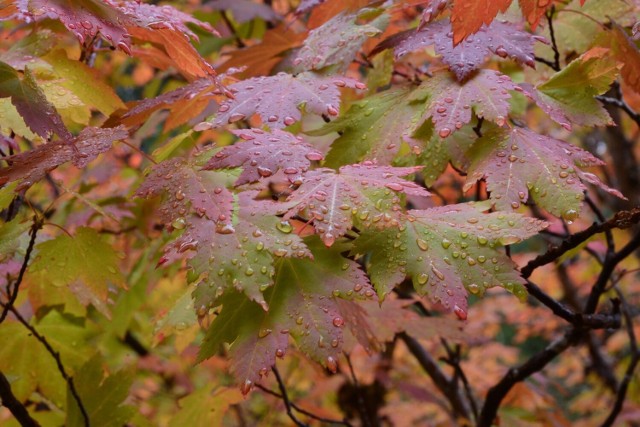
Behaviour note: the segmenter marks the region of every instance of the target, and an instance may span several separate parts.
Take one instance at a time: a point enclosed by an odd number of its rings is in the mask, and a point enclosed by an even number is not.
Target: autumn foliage
[[[136,0],[0,0],[0,399],[0,425],[84,426],[285,425],[405,426],[636,425],[640,411],[638,322],[640,250],[640,52],[638,48],[640,3],[630,0],[197,0],[148,3]]]

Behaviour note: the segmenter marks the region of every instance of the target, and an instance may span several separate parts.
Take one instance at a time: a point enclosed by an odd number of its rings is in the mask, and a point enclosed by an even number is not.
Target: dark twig
[[[454,351],[450,346],[448,342],[442,337],[441,341],[447,353],[447,358],[445,362],[452,366],[457,377],[462,382],[467,400],[469,401],[474,418],[477,419],[479,413],[477,403],[467,377],[460,364],[461,345],[456,345]]]
[[[293,402],[289,401],[291,408],[300,413],[308,417],[321,422],[330,424],[343,425],[349,427],[353,427],[348,421],[344,420],[338,420],[326,418],[319,416],[308,411],[300,407]],[[283,399],[283,395],[267,388],[258,383],[255,387],[270,395],[271,395],[280,399]]]
[[[28,329],[33,336],[35,338],[44,346],[48,353],[52,356],[56,363],[58,370],[63,378],[66,382],[70,392],[76,403],[77,404],[83,418],[85,427],[89,427],[90,423],[89,416],[75,387],[73,379],[67,372],[61,360],[60,353],[53,348],[45,337],[38,332],[13,306],[1,302],[0,305],[6,310],[10,311],[21,324]]]
[[[628,304],[620,290],[616,288],[616,291],[621,302],[621,309],[625,320],[631,351],[631,359],[627,368],[624,376],[617,389],[615,402],[607,419],[603,422],[602,427],[607,427],[612,426],[622,409],[623,404],[625,400],[629,384],[634,377],[634,372],[640,360],[640,350],[634,330],[633,325],[633,319],[630,313]]]
[[[2,372],[0,372],[0,399],[2,406],[6,407],[20,424],[22,427],[40,427],[39,423],[31,417],[26,408],[15,396],[13,393],[9,382]]]
[[[349,368],[351,379],[353,384],[356,389],[357,401],[360,407],[360,411],[362,415],[363,426],[367,427],[373,425],[369,417],[366,404],[363,397],[359,382],[355,374],[355,369],[354,371],[353,365],[349,356],[347,353],[344,353]]]
[[[603,96],[596,96],[597,99],[603,103],[615,106],[621,109],[640,127],[640,114],[631,108],[623,99],[619,99],[602,95]]]
[[[552,6],[550,10],[546,14],[547,21],[548,23],[550,36],[551,40],[551,44],[554,54],[554,60],[552,68],[556,71],[561,71],[560,62],[560,55],[556,40],[555,33],[553,25],[553,16],[555,13],[555,6]]]
[[[226,13],[226,11],[222,10],[220,14],[225,24],[228,28],[234,39],[238,48],[242,48],[246,47],[246,45],[237,33],[236,29]]]
[[[38,230],[43,226],[43,220],[34,215],[33,223],[30,232],[31,236],[20,271],[12,289],[9,283],[7,285],[7,292],[8,300],[6,304],[3,304],[3,310],[0,316],[0,324],[4,321],[8,313],[12,308],[18,296],[19,288],[21,284],[29,262],[35,243]]]
[[[609,230],[616,228],[625,229],[630,227],[634,224],[640,222],[640,208],[636,208],[631,210],[617,212],[614,217],[603,223],[594,223],[588,228],[572,235],[567,238],[558,246],[552,247],[545,253],[538,256],[521,269],[521,273],[524,278],[530,277],[534,270],[556,260],[565,253],[579,245],[594,235]]]
[[[304,423],[297,418],[293,412],[291,403],[288,396],[285,385],[276,367],[272,366],[272,371],[274,374],[278,384],[281,393],[281,397],[285,405],[286,411],[289,418],[293,421],[296,426],[301,427],[308,427],[308,425]]]

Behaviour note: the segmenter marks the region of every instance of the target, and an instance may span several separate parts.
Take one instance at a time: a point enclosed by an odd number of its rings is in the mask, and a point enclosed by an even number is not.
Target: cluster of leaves
[[[344,354],[390,355],[384,346],[401,336],[416,355],[416,339],[473,340],[459,331],[474,305],[490,307],[478,298],[505,290],[514,295],[508,305],[527,300],[534,286],[509,248],[548,229],[548,236],[571,236],[569,226],[589,217],[585,201],[601,216],[588,194],[595,194],[616,210],[638,203],[633,183],[612,188],[599,145],[579,147],[581,131],[617,125],[622,133],[636,133],[640,118],[615,89],[640,94],[640,51],[627,33],[640,6],[622,0],[561,2],[537,0],[509,0],[337,1],[266,2],[216,0],[192,5],[194,15],[171,6],[112,0],[6,0],[0,14],[10,46],[0,54],[0,140],[1,278],[0,373],[9,374],[9,395],[52,409],[35,415],[42,424],[145,423],[144,415],[170,416],[174,425],[221,423],[227,408],[242,400],[235,388],[203,386],[181,401],[180,410],[168,415],[155,407],[139,413],[123,402],[151,393],[139,384],[137,397],[128,392],[138,376],[126,361],[124,346],[147,358],[149,350],[139,340],[163,349],[172,334],[177,355],[197,341],[199,350],[178,362],[193,376],[223,357],[243,395],[266,382],[273,369],[289,416],[297,422],[275,363],[296,351],[336,374]],[[487,404],[480,414],[465,409],[424,357],[415,357],[450,401],[455,415],[489,425],[495,414]],[[590,298],[584,315],[593,315],[604,284]],[[627,227],[639,218],[633,216],[592,233]],[[631,119],[624,123],[603,102],[623,110]],[[549,295],[537,298],[558,313]],[[147,370],[165,373],[161,359]]]

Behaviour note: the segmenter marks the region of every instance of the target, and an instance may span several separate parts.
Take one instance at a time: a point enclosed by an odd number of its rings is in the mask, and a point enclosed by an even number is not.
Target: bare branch
[[[40,427],[39,423],[31,417],[26,408],[15,396],[13,393],[9,382],[2,372],[0,372],[0,401],[12,414],[22,427]]]

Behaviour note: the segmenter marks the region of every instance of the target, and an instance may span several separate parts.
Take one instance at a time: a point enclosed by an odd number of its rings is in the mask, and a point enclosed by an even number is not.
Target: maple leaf
[[[587,152],[571,144],[541,135],[526,129],[519,128],[507,129],[494,128],[485,132],[467,154],[471,160],[471,164],[464,189],[468,190],[478,179],[486,178],[487,186],[492,201],[498,209],[516,209],[531,197],[542,207],[554,215],[561,216],[570,222],[577,219],[585,188],[582,181],[587,181],[618,197],[624,198],[619,192],[604,185],[595,175],[581,170],[580,168],[601,165],[603,162]]]
[[[492,22],[499,12],[505,12],[510,5],[512,0],[454,0],[451,19],[453,34],[453,43],[455,46],[470,35],[475,33],[481,28],[483,24],[488,25]]]
[[[337,300],[338,306],[348,328],[345,332],[350,332],[354,339],[352,344],[349,336],[345,333],[345,347],[348,352],[358,341],[369,353],[373,350],[380,351],[384,348],[384,343],[393,341],[397,334],[404,332],[415,338],[428,340],[440,336],[449,340],[463,342],[468,341],[468,337],[462,330],[462,324],[458,320],[447,317],[429,317],[421,316],[411,307],[415,302],[409,299],[405,300],[388,298],[381,304],[376,301],[359,301]]]
[[[414,151],[421,149],[421,143],[412,138],[413,133],[419,125],[419,118],[423,115],[424,105],[419,102],[409,102],[410,89],[402,88],[393,88],[379,93],[356,102],[352,103],[348,111],[335,120],[314,131],[305,132],[310,135],[326,135],[333,132],[338,132],[340,136],[332,144],[326,158],[325,166],[334,168],[348,164],[356,163],[364,159],[374,160],[381,164],[390,164],[398,153],[403,143],[409,144]]]
[[[301,15],[308,12],[314,8],[315,7],[321,4],[327,0],[301,0],[300,3],[296,9],[295,12],[296,15]]]
[[[37,244],[38,254],[29,267],[29,281],[38,282],[40,286],[47,286],[50,293],[56,288],[67,288],[83,306],[92,305],[106,316],[110,317],[107,303],[109,295],[109,285],[124,287],[124,282],[118,268],[119,261],[114,249],[109,243],[105,242],[97,232],[90,228],[83,227],[78,229],[73,237],[63,234],[51,240]]]
[[[236,182],[236,185],[259,181],[261,177],[268,177],[281,169],[292,183],[301,180],[301,176],[307,171],[312,161],[322,161],[323,155],[300,137],[287,132],[276,129],[270,133],[257,129],[231,131],[244,141],[225,147],[213,156],[204,169],[216,169],[243,166],[243,171]]]
[[[330,77],[322,77],[313,73],[302,73],[296,76],[284,73],[279,73],[274,76],[252,78],[235,83],[229,86],[229,90],[235,94],[235,98],[223,101],[213,122],[215,127],[250,118],[253,114],[257,113],[265,124],[274,129],[282,128],[293,124],[301,119],[300,107],[304,105],[304,111],[321,115],[335,116],[339,115],[340,95],[339,88],[346,87],[364,89],[365,85],[351,78],[334,76]]]
[[[29,128],[35,133],[46,139],[55,133],[62,139],[69,141],[72,137],[55,108],[47,99],[42,90],[37,84],[33,75],[28,68],[25,68],[24,74],[24,78],[20,79],[18,72],[12,67],[4,62],[0,62],[0,98],[10,97],[12,103]]]
[[[276,357],[284,357],[288,346],[288,336],[292,337],[302,351],[331,370],[336,371],[338,357],[342,351],[344,322],[336,302],[337,298],[348,299],[367,299],[375,296],[366,276],[357,263],[340,255],[346,248],[342,245],[326,249],[317,239],[313,238],[305,242],[313,251],[314,261],[292,258],[279,260],[276,266],[275,285],[265,294],[270,310],[262,311],[259,306],[236,293],[230,294],[222,299],[222,310],[212,323],[203,342],[198,358],[202,360],[214,354],[223,343],[233,343],[230,350],[233,372],[240,382],[242,391],[246,393],[275,363]]]
[[[640,51],[634,42],[618,24],[612,23],[612,29],[605,32],[598,37],[600,45],[610,48],[613,58],[623,64],[621,74],[624,80],[636,93],[640,93]]]
[[[417,184],[399,178],[419,171],[421,167],[396,168],[387,166],[377,166],[365,161],[365,163],[340,167],[338,174],[332,169],[318,169],[309,172],[303,177],[301,186],[290,195],[285,204],[287,212],[283,218],[287,219],[300,214],[312,221],[315,229],[327,246],[331,246],[337,239],[345,234],[352,226],[355,218],[356,222],[371,226],[399,225],[394,219],[399,201],[394,192],[418,196],[426,196],[430,194]]]
[[[435,302],[454,312],[461,318],[466,318],[467,306],[467,293],[482,295],[489,287],[500,286],[512,292],[522,300],[526,298],[525,281],[515,269],[515,264],[505,255],[497,250],[495,246],[517,243],[535,234],[547,225],[542,221],[513,213],[506,214],[501,212],[482,213],[483,207],[477,207],[470,204],[457,204],[422,210],[408,210],[402,229],[366,230],[354,242],[353,254],[368,255],[366,269],[381,299],[407,277],[411,278],[417,292],[421,295],[427,295]]]
[[[442,59],[456,75],[459,80],[463,80],[482,65],[491,52],[503,58],[509,57],[521,64],[535,68],[533,46],[535,41],[547,42],[543,37],[533,35],[521,30],[514,24],[496,21],[479,29],[477,33],[455,46],[452,44],[451,25],[448,21],[442,20],[430,24],[418,31],[408,30],[394,35],[379,44],[371,53],[374,54],[388,48],[394,48],[396,58],[400,58],[409,52],[420,50],[435,44],[436,53],[442,56]]]
[[[332,65],[339,72],[345,72],[364,42],[369,38],[381,34],[388,24],[388,15],[383,13],[369,23],[359,24],[355,23],[361,16],[340,14],[334,17],[319,27],[312,30],[307,37],[293,62],[297,70],[319,70]]]
[[[425,81],[412,95],[413,99],[422,99],[428,96],[425,118],[431,117],[439,137],[445,138],[471,121],[471,112],[472,108],[476,115],[495,122],[500,126],[504,125],[508,116],[510,105],[508,101],[510,99],[509,90],[515,90],[516,87],[509,77],[493,70],[481,70],[463,83],[458,82],[448,73],[439,73],[431,79]]]
[[[610,85],[616,78],[621,66],[609,57],[609,50],[602,48],[594,48],[572,62],[545,82],[535,87],[526,83],[519,84],[525,93],[535,101],[537,105],[553,119],[569,131],[573,123],[585,126],[612,125],[611,117],[595,97],[609,90]]]
[[[205,216],[216,223],[227,224],[230,220],[233,210],[233,196],[226,186],[227,177],[219,173],[199,170],[199,166],[192,163],[183,158],[174,158],[153,166],[149,174],[136,191],[135,196],[144,198],[164,196],[163,204],[160,210],[162,220],[173,228],[184,229],[187,214],[194,214],[198,216]]]
[[[537,0],[518,0],[523,15],[527,21],[531,26],[531,30],[535,30],[538,25],[541,18],[550,7],[553,6],[553,1]]]
[[[47,173],[61,165],[70,161],[78,168],[83,168],[100,154],[109,150],[114,141],[126,139],[129,135],[124,127],[119,127],[110,129],[87,127],[76,137],[68,141],[53,141],[39,146],[34,149],[4,158],[10,165],[0,170],[0,184],[21,180],[16,190],[26,189],[36,182],[44,178]]]
[[[207,4],[214,10],[223,11],[230,11],[233,15],[234,20],[239,23],[244,23],[260,17],[263,21],[275,22],[280,20],[283,18],[269,6],[264,4],[258,3],[248,0],[215,0]]]

